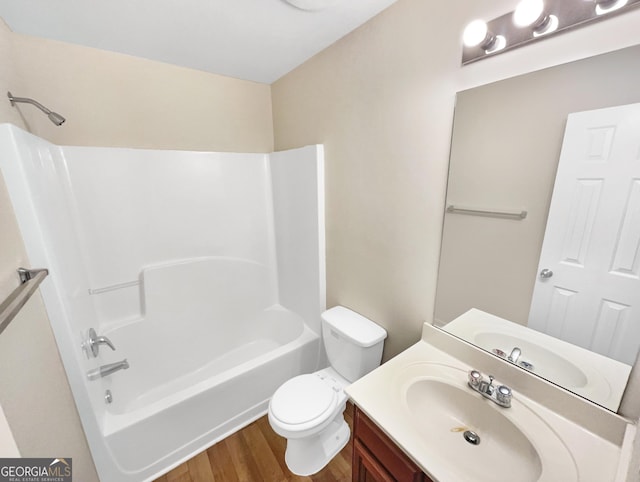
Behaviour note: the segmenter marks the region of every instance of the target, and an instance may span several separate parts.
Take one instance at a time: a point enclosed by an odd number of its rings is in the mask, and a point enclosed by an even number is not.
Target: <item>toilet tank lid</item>
[[[370,347],[384,340],[387,336],[387,331],[371,320],[347,308],[340,306],[336,306],[322,313],[321,317],[330,327],[352,341],[353,343],[362,347]]]

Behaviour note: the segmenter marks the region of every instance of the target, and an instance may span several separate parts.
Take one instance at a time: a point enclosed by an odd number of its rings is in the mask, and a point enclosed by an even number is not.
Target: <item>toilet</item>
[[[297,376],[287,381],[276,390],[269,404],[268,419],[271,426],[276,433],[287,439],[285,458],[288,467],[295,475],[306,476],[319,472],[347,443],[351,433],[343,415],[347,399],[344,388],[380,365],[384,340],[388,334],[383,328],[358,313],[341,306],[337,306],[322,313],[322,337],[330,367],[308,374]]]

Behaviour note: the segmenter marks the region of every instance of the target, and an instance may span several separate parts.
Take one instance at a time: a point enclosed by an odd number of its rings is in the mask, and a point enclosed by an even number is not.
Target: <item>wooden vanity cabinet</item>
[[[404,454],[390,438],[386,435],[356,406],[354,417],[352,482],[432,482],[408,456]]]

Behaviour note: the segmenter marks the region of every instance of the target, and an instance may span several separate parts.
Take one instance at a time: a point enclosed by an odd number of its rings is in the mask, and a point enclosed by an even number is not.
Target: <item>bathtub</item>
[[[278,304],[269,306],[269,293],[264,288],[268,270],[260,264],[249,260],[212,257],[157,266],[143,270],[140,283],[145,309],[145,317],[119,325],[101,334],[108,337],[117,349],[114,353],[103,344],[97,364],[111,363],[126,357],[131,367],[97,381],[102,390],[111,392],[111,403],[96,406],[96,412],[102,412],[101,430],[107,447],[119,470],[137,480],[151,480],[207,447],[266,413],[269,399],[280,385],[293,376],[315,370],[319,363],[320,337],[308,328],[302,317]]]
[[[266,413],[268,401],[278,386],[302,371],[312,371],[316,365],[320,339],[304,325],[300,317],[281,307],[274,307],[256,316],[253,322],[262,328],[273,327],[274,335],[264,333],[250,338],[245,344],[231,347],[225,353],[217,353],[205,366],[179,374],[174,373],[154,386],[150,385],[141,390],[125,376],[130,374],[124,371],[121,378],[112,377],[111,389],[114,400],[104,413],[103,430],[105,442],[119,470],[137,480],[152,480]],[[144,365],[136,356],[129,357],[131,375],[144,380],[146,369],[152,374],[163,370],[168,362],[160,358],[147,359]],[[114,340],[119,340],[121,334],[116,331],[108,335]],[[280,332],[287,324],[292,331]],[[178,354],[174,352],[177,357],[190,355],[187,353]]]
[[[219,153],[56,146],[7,124],[0,126],[0,164],[32,266],[49,268],[50,275],[40,289],[97,472],[102,482],[145,482],[156,478],[267,412],[269,398],[286,379],[327,366],[320,340],[320,315],[325,308],[323,154],[321,145],[268,154]],[[112,341],[115,351],[102,344],[96,358],[84,348],[91,328]],[[127,359],[130,367],[96,380],[86,376],[101,366]],[[74,460],[74,468],[88,474],[93,471],[87,460]]]

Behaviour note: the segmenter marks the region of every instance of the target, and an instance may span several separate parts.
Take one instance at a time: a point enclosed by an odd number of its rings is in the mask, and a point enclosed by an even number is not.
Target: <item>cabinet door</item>
[[[372,421],[356,407],[354,421],[354,431],[352,477],[352,482],[431,482],[417,465]]]
[[[368,450],[355,438],[353,450],[353,471],[352,482],[395,482],[395,480]]]

